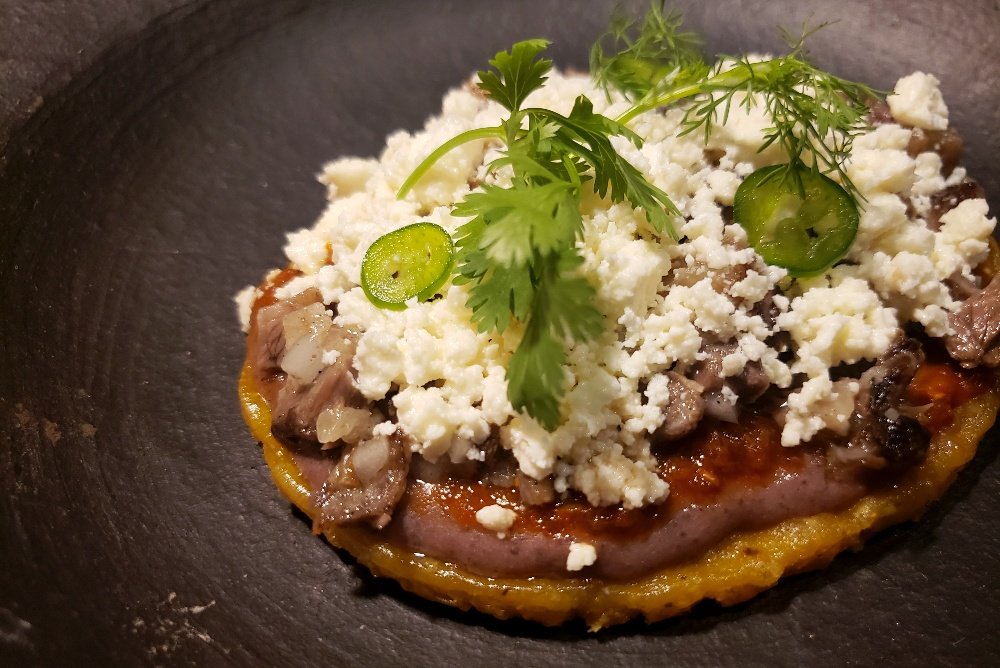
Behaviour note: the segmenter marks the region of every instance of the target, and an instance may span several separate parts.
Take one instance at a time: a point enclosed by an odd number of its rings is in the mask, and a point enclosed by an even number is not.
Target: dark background
[[[468,1],[142,0],[0,1],[0,665],[538,665],[554,661],[581,666],[669,665],[994,664],[999,660],[1000,490],[997,433],[990,434],[973,463],[923,521],[879,535],[859,554],[844,554],[823,572],[793,577],[747,604],[724,610],[707,603],[686,617],[649,626],[635,623],[592,635],[576,624],[554,630],[431,605],[371,578],[316,537],[279,496],[238,413],[235,385],[244,347],[230,296],[280,262],[284,232],[311,224],[323,207],[323,190],[312,178],[324,161],[343,154],[377,155],[388,131],[416,128],[438,108],[441,94],[514,40],[541,35],[554,40],[553,56],[559,64],[585,66],[588,45],[605,25],[612,2]],[[815,62],[844,76],[889,89],[897,77],[919,68],[941,76],[953,123],[967,139],[967,165],[999,209],[1000,8],[996,2],[793,3],[677,2],[712,51],[781,51],[777,27],[840,20],[810,40]]]

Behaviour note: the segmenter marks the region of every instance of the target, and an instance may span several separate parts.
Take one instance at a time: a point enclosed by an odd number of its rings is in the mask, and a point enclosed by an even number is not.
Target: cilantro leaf
[[[494,71],[486,70],[478,71],[479,85],[487,97],[499,103],[512,112],[517,111],[529,93],[542,86],[547,79],[546,75],[552,66],[552,60],[536,57],[550,44],[547,40],[533,39],[515,43],[510,50],[497,53],[489,62],[493,67]]]
[[[580,155],[594,170],[594,190],[603,198],[609,191],[613,202],[627,200],[636,208],[641,208],[652,226],[659,232],[667,232],[672,238],[677,239],[671,220],[680,217],[680,213],[667,194],[647,180],[644,175],[615,150],[609,137],[617,135],[624,136],[637,146],[642,146],[641,138],[622,124],[603,115],[594,113],[592,102],[583,95],[576,99],[569,117],[564,117],[556,112],[545,109],[532,109],[527,111],[543,117],[558,128],[553,139],[561,142],[563,150]]]
[[[561,340],[586,341],[596,337],[604,330],[604,318],[594,305],[595,290],[583,277],[565,273],[579,266],[581,260],[574,250],[566,250],[558,256],[551,256],[538,263],[535,292],[524,336],[510,363],[507,376],[509,399],[516,410],[524,410],[550,431],[558,426],[560,415],[559,406],[565,391],[565,372],[566,350]]]
[[[486,227],[485,220],[477,216],[457,230],[455,243],[457,251],[456,268],[458,275],[452,280],[457,284],[470,284],[470,296],[466,304],[472,312],[472,320],[481,332],[491,331],[503,332],[509,325],[512,317],[522,321],[527,320],[534,295],[534,287],[530,279],[530,274],[519,267],[507,267],[493,263],[481,247],[480,238]]]
[[[480,238],[480,244],[492,261],[504,265],[524,266],[535,252],[545,256],[571,244],[582,225],[578,199],[571,184],[555,181],[544,185],[514,184],[510,189],[487,185],[482,193],[471,193],[454,210],[455,215],[461,216],[488,210],[487,224]]]
[[[470,287],[470,297],[467,304],[472,311],[472,319],[481,332],[493,331],[502,332],[506,330],[513,318],[523,321],[527,320],[530,314],[535,291],[530,279],[530,274],[521,269],[493,265]]]
[[[604,329],[604,316],[594,305],[596,290],[585,278],[568,272],[582,264],[582,260],[575,252],[565,251],[558,259],[555,272],[549,281],[545,283],[544,302],[539,305],[551,331],[564,340],[581,341],[591,340],[599,336]]]
[[[549,431],[555,430],[560,420],[560,400],[563,394],[565,378],[563,368],[566,361],[566,353],[563,345],[541,326],[535,326],[533,321],[528,327],[520,345],[511,358],[507,373],[508,396],[515,410],[524,410]]]

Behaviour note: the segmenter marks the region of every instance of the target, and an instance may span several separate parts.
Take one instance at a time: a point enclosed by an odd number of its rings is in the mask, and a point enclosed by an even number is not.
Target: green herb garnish
[[[658,8],[654,3],[637,29],[637,23],[617,10],[613,16],[607,34],[595,42],[590,51],[590,70],[596,82],[607,90],[614,87],[633,101],[643,98],[655,88],[661,89],[671,84],[678,85],[701,80],[708,74],[709,68],[704,62],[700,51],[701,39],[696,33],[681,32],[682,16],[677,12],[663,14],[662,4]],[[615,50],[609,55],[604,49],[604,42],[611,42]]]
[[[784,56],[754,63],[745,58],[721,57],[712,69],[696,53],[696,42],[678,31],[679,17],[664,14],[654,3],[641,25],[619,21],[602,41],[613,39],[620,51],[605,57],[599,41],[591,53],[591,67],[594,78],[605,86],[617,88],[634,100],[634,106],[616,120],[626,123],[646,111],[687,101],[681,135],[702,129],[707,139],[720,115],[724,123],[732,106],[764,105],[774,125],[766,131],[760,152],[777,142],[789,157],[779,176],[803,194],[802,174],[806,171],[835,174],[849,193],[856,198],[860,197],[844,168],[854,138],[869,128],[866,118],[870,102],[879,96],[873,88],[834,76],[807,62],[804,39],[824,26],[805,31],[798,40],[785,39],[791,43],[791,52]],[[643,63],[645,69],[668,72],[662,79],[646,81],[634,71],[633,62]]]
[[[620,90],[634,105],[616,120],[594,112],[591,100],[581,95],[567,117],[547,109],[523,107],[528,94],[543,86],[552,63],[540,55],[549,42],[537,39],[519,42],[490,60],[491,69],[478,72],[480,90],[510,112],[500,126],[470,130],[444,143],[419,164],[401,187],[397,197],[403,198],[439,158],[465,142],[489,138],[504,142],[504,155],[488,166],[492,172],[509,167],[512,177],[509,187],[486,184],[454,207],[454,215],[471,219],[456,231],[455,282],[469,284],[471,317],[480,331],[502,332],[517,320],[525,331],[508,369],[508,395],[515,409],[525,411],[550,431],[558,427],[565,386],[566,347],[570,342],[594,340],[605,329],[604,318],[594,305],[595,288],[576,271],[583,261],[575,246],[582,233],[581,198],[585,188],[642,210],[654,231],[677,239],[673,223],[681,214],[667,196],[615,150],[610,138],[620,136],[640,147],[643,140],[625,125],[644,111],[686,102],[681,134],[703,130],[708,137],[720,113],[724,121],[732,104],[750,106],[756,93],[773,120],[760,151],[777,142],[788,155],[788,163],[773,169],[766,181],[775,190],[805,198],[822,173],[834,173],[852,196],[858,192],[843,169],[853,138],[865,129],[866,103],[876,95],[869,87],[840,79],[807,63],[800,39],[788,55],[762,62],[730,59],[712,68],[701,59],[696,36],[679,31],[681,19],[654,4],[640,25],[616,17],[607,38],[616,43],[616,51],[609,56],[600,42],[591,51],[592,74],[603,86]],[[833,228],[821,216],[813,220],[809,202],[804,202],[801,229],[809,244],[829,248],[811,238]],[[842,250],[822,256],[828,267],[847,251]],[[770,231],[770,221],[757,226]]]
[[[477,73],[482,91],[510,112],[500,127],[470,131],[452,140],[421,163],[400,190],[400,198],[443,153],[462,142],[489,136],[506,142],[505,154],[490,165],[491,171],[510,166],[514,176],[507,188],[486,184],[481,192],[470,193],[452,212],[457,216],[472,218],[456,233],[456,283],[469,283],[471,316],[480,331],[504,331],[514,319],[524,324],[524,334],[508,369],[508,395],[515,409],[525,411],[550,430],[559,425],[567,343],[595,339],[604,329],[603,317],[594,304],[595,288],[574,271],[583,261],[574,244],[583,231],[579,204],[585,183],[600,196],[641,208],[655,230],[674,236],[672,219],[680,214],[667,195],[651,183],[613,148],[611,136],[623,136],[639,147],[641,139],[621,123],[594,112],[591,101],[581,95],[567,117],[547,109],[522,107],[527,96],[543,85],[552,62],[539,56],[549,43],[541,39],[520,42],[490,61],[493,69]]]
[[[733,216],[747,232],[748,241],[767,263],[785,268],[792,276],[801,277],[817,275],[832,265],[846,253],[855,238],[859,222],[859,215],[855,202],[841,186],[828,177],[812,171],[805,171],[800,175],[804,196],[779,177],[783,166],[777,165],[756,170],[741,183],[734,196]]]

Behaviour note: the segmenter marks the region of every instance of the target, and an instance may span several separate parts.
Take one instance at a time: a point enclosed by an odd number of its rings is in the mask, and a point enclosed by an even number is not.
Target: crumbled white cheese
[[[495,532],[500,539],[505,538],[507,530],[512,526],[518,514],[513,510],[494,504],[479,509],[475,515],[477,522],[484,527]]]
[[[886,192],[903,192],[910,189],[915,179],[914,173],[915,165],[914,159],[909,156],[905,149],[887,148],[869,148],[856,147],[852,152],[846,171],[850,179],[864,195]]]
[[[292,263],[294,267],[309,274],[315,274],[326,261],[327,253],[327,247],[324,239],[306,228],[288,234],[286,244],[284,248],[285,253]]]
[[[928,151],[918,154],[915,158],[914,171],[915,179],[910,192],[911,196],[926,197],[945,188],[945,180],[941,173],[943,164],[940,155],[934,152]]]
[[[782,446],[793,446],[810,439],[822,429],[828,429],[842,436],[847,433],[859,388],[859,382],[846,379],[833,382],[828,375],[821,375],[808,379],[800,390],[789,395],[787,401],[788,408],[781,437]]]
[[[465,131],[492,124],[481,122],[481,112],[488,103],[466,90],[460,89],[449,92],[446,96],[442,115],[429,119],[422,133],[412,134],[401,131],[389,135],[380,163],[390,188],[397,191],[418,164],[445,141]],[[425,207],[451,204],[462,199],[470,189],[469,182],[483,161],[487,140],[475,140],[463,144],[448,153],[435,163],[413,188],[408,197]],[[491,114],[494,125],[499,119],[495,111]]]
[[[996,218],[987,218],[988,206],[984,199],[969,199],[961,202],[953,209],[941,216],[939,232],[935,235],[934,262],[940,276],[947,277],[957,272],[971,279],[971,270],[986,258],[989,247],[987,241],[996,224]]]
[[[597,559],[597,555],[595,547],[589,543],[577,542],[572,542],[569,548],[566,564],[566,570],[573,572],[582,570],[584,567],[589,566],[595,563]]]
[[[898,327],[895,309],[885,307],[866,281],[856,278],[846,277],[836,285],[813,287],[791,301],[790,311],[777,316],[778,325],[790,333],[797,346],[797,360],[792,366],[792,372],[803,372],[813,377],[825,374],[827,368],[843,363],[852,363],[864,359],[873,360],[883,353],[897,335]]]
[[[352,157],[346,157],[327,163],[317,179],[328,186],[328,198],[332,200],[338,197],[344,197],[364,190],[368,182],[377,172],[379,168],[378,160]]]
[[[252,307],[253,303],[256,298],[257,288],[252,285],[248,285],[239,291],[234,297],[234,302],[236,306],[238,319],[242,331],[245,333],[249,331],[250,320],[252,312]]]
[[[734,161],[746,161],[762,166],[782,161],[783,157],[777,142],[771,144],[763,151],[759,150],[766,140],[766,132],[775,125],[767,112],[766,106],[759,97],[755,97],[750,105],[745,104],[746,97],[738,92],[732,99],[732,103],[726,105],[726,123],[721,122],[721,110],[717,116],[715,130],[709,138],[708,147],[725,150],[728,157]]]
[[[896,120],[918,128],[934,130],[942,130],[948,128],[948,110],[939,88],[939,81],[935,76],[921,72],[916,72],[898,80],[893,93],[886,98],[889,108]]]

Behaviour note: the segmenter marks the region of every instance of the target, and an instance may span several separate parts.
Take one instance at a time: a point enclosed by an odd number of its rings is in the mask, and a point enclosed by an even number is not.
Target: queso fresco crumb
[[[449,284],[440,298],[391,312],[372,305],[359,285],[361,261],[370,244],[390,230],[429,220],[453,233],[463,221],[452,216],[452,206],[481,183],[502,183],[510,174],[486,170],[501,149],[487,140],[468,142],[439,160],[403,201],[395,198],[400,185],[429,152],[459,132],[500,123],[504,109],[464,86],[445,95],[442,111],[417,132],[392,134],[380,159],[346,158],[328,164],[319,178],[327,185],[330,204],[314,228],[290,233],[285,251],[292,266],[303,273],[276,291],[281,300],[315,287],[326,304],[337,303],[335,324],[360,333],[354,360],[357,390],[372,402],[391,396],[398,424],[412,440],[412,448],[428,459],[482,460],[484,444],[496,433],[526,475],[539,479],[553,476],[556,491],[577,490],[592,504],[633,508],[660,501],[670,492],[656,472],[649,437],[662,425],[671,390],[663,372],[704,362],[703,335],[737,343],[721,360],[721,375],[734,379],[754,364],[775,387],[802,386],[788,396],[781,436],[782,445],[798,446],[825,429],[842,432],[859,390],[857,382],[832,378],[829,367],[878,358],[907,322],[919,323],[932,338],[949,333],[948,315],[959,306],[943,282],[957,275],[972,279],[972,269],[985,259],[995,222],[982,198],[967,199],[941,217],[936,231],[925,223],[933,194],[966,178],[962,167],[947,171],[939,155],[929,150],[912,157],[907,150],[914,132],[947,128],[948,116],[935,76],[917,72],[900,80],[887,101],[896,123],[881,124],[856,140],[846,171],[863,196],[857,237],[844,262],[814,278],[787,281],[786,270],[763,263],[728,213],[741,180],[756,169],[783,159],[775,145],[759,153],[769,120],[761,107],[732,107],[725,123],[720,120],[706,142],[700,132],[677,137],[683,110],[641,114],[630,125],[646,141],[641,148],[614,136],[615,149],[673,199],[683,215],[678,244],[659,237],[632,207],[591,196],[583,200],[582,272],[597,289],[596,305],[609,323],[599,339],[570,346],[561,424],[550,433],[531,417],[514,411],[507,397],[506,368],[523,332],[514,326],[500,334],[478,332],[469,319],[466,286]],[[527,103],[568,113],[578,95],[585,94],[600,112],[615,118],[631,105],[613,94],[609,101],[588,77],[554,73]],[[777,333],[792,342],[792,357],[769,344]],[[248,318],[252,290],[241,293],[242,317]],[[734,403],[737,396],[726,386],[717,400]],[[484,526],[500,526],[500,519],[487,512]],[[737,278],[726,272],[737,265],[747,269]],[[579,550],[569,558],[583,564],[587,556]]]

